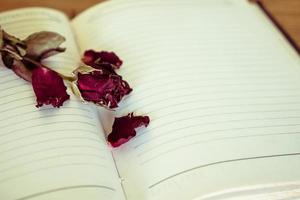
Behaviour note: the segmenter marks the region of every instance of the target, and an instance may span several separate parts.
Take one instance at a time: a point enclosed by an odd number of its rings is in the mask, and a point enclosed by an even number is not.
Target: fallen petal
[[[104,64],[108,64],[113,65],[113,69],[119,69],[122,64],[123,63],[121,59],[113,52],[102,51],[98,52],[93,50],[88,50],[84,52],[84,55],[82,59],[83,62],[88,65],[97,68],[96,66],[99,65]]]
[[[67,89],[62,79],[57,72],[51,70],[42,66],[39,66],[32,71],[32,84],[37,100],[37,107],[40,107],[44,105],[48,105],[52,104],[53,107],[60,107],[64,102],[65,101],[69,99],[69,96],[66,91]]]
[[[117,147],[125,143],[130,140],[130,139],[136,135],[136,133],[135,129],[141,126],[143,126],[147,127],[151,119],[147,116],[133,116],[133,113],[131,113],[126,116],[121,117],[119,118],[115,118],[114,125],[113,123],[112,131],[108,136],[108,141],[113,147]]]

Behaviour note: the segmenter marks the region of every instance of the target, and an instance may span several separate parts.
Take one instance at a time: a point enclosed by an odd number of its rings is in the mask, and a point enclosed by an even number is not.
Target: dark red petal
[[[43,104],[47,105],[52,104],[53,107],[60,107],[63,103],[65,101],[69,99],[69,96],[66,91],[67,89],[65,85],[64,84],[63,80],[59,75],[58,73],[42,66],[39,66],[32,71],[32,84],[37,100],[37,105],[35,106],[39,107],[43,106]]]
[[[82,59],[82,61],[86,64],[91,66],[97,68],[97,65],[106,64],[111,64],[114,69],[119,69],[122,64],[122,60],[113,52],[102,51],[98,52],[93,50],[88,50],[84,52],[84,56]]]
[[[121,117],[119,118],[115,118],[115,120],[112,128],[112,132],[108,135],[108,141],[113,147],[117,147],[123,144],[128,141],[133,137],[137,134],[136,133],[135,129],[141,126],[143,126],[147,127],[151,119],[147,116],[133,116],[133,113],[131,113],[126,116]]]

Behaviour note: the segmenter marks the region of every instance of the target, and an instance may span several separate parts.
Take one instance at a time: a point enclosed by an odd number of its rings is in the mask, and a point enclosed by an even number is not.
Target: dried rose
[[[114,69],[119,69],[123,62],[120,59],[114,52],[110,52],[104,51],[97,52],[93,50],[88,50],[84,52],[84,56],[82,59],[82,61],[86,64],[95,68],[99,69],[99,66],[106,64],[106,66],[112,65],[110,66]]]
[[[63,103],[65,101],[69,99],[69,95],[67,94],[66,89],[67,89],[62,79],[57,72],[51,70],[43,66],[40,66],[35,68],[32,72],[32,84],[37,100],[37,107],[41,107],[44,103],[46,105],[52,104],[53,107],[60,107]]]
[[[130,140],[130,139],[136,135],[136,133],[135,129],[141,126],[143,126],[147,127],[151,119],[147,116],[133,116],[133,113],[130,113],[126,116],[124,116],[119,118],[115,118],[112,128],[112,132],[108,135],[108,141],[113,147],[117,147],[125,143]]]
[[[99,70],[87,67],[84,68],[86,69],[80,68],[75,72],[77,75],[77,79],[76,84],[82,98],[87,101],[90,101],[108,108],[116,108],[123,97],[131,92],[132,90],[127,82],[123,80],[121,76],[115,73],[111,73],[105,69]]]

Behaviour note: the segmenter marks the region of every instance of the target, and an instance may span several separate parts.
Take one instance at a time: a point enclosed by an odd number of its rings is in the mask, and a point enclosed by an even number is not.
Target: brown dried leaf
[[[28,36],[24,41],[25,42],[27,47],[26,50],[26,56],[35,60],[40,60],[56,54],[65,51],[65,48],[58,47],[65,41],[65,38],[59,34],[54,32],[43,31],[41,32],[34,33]]]

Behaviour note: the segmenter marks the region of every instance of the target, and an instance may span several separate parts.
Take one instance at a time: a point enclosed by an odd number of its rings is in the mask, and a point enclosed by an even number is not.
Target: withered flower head
[[[100,105],[111,109],[116,108],[123,97],[131,92],[132,90],[127,82],[119,75],[106,70],[107,69],[97,69],[89,68],[90,70],[83,70],[80,68],[76,71],[77,77],[76,84],[81,96],[84,100],[93,102]],[[84,67],[86,69],[89,67]]]

